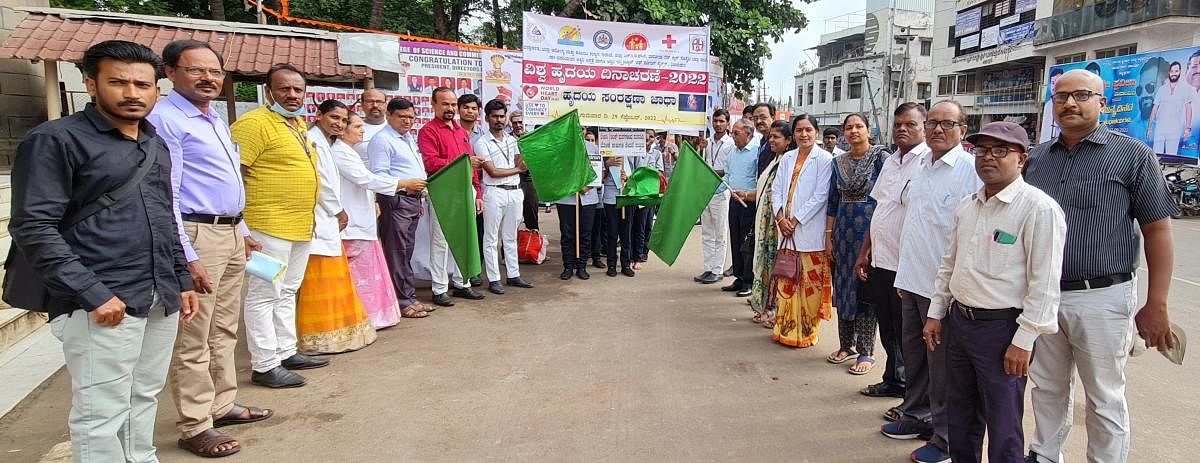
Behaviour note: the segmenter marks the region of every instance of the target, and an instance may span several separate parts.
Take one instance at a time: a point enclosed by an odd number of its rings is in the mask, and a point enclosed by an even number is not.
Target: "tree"
[[[383,23],[383,12],[384,0],[373,0],[372,5],[370,19],[368,24],[368,28],[377,30],[380,29]]]

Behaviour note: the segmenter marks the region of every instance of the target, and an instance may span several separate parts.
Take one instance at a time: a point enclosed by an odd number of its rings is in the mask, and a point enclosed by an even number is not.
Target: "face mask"
[[[270,109],[280,115],[287,118],[292,118],[307,115],[306,107],[302,105],[298,110],[294,111],[290,111],[283,107],[277,102],[271,105]]]

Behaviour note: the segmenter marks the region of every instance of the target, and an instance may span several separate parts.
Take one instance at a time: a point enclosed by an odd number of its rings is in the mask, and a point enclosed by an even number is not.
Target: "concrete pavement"
[[[243,346],[240,352],[241,404],[275,408],[277,416],[265,422],[223,429],[241,440],[244,450],[225,461],[384,462],[415,461],[704,461],[903,462],[920,442],[891,440],[879,434],[880,414],[899,400],[866,398],[856,391],[878,380],[883,367],[864,377],[846,374],[846,365],[829,365],[823,357],[836,347],[836,321],[823,323],[821,344],[799,351],[772,343],[768,331],[747,321],[751,313],[743,300],[691,281],[701,268],[698,226],[676,265],[670,269],[653,258],[635,278],[607,277],[596,271],[589,281],[560,282],[557,251],[547,265],[522,267],[523,276],[537,287],[460,304],[379,332],[379,341],[361,351],[331,357],[331,367],[301,372],[310,379],[306,388],[274,391],[251,385]],[[1200,442],[1186,437],[1200,414],[1200,403],[1194,399],[1200,375],[1194,367],[1177,367],[1154,353],[1131,361],[1129,395],[1135,432],[1131,461],[1191,461],[1200,451]],[[59,461],[47,452],[68,439],[65,423],[69,405],[69,377],[61,371],[0,422],[0,460],[15,462]],[[1200,300],[1200,221],[1176,221],[1176,276],[1170,299],[1173,319],[1193,336],[1200,336],[1195,300]],[[200,460],[175,448],[174,407],[168,394],[162,396],[156,439],[164,462]],[[1082,391],[1069,444],[1070,461],[1082,461],[1085,438]],[[544,214],[543,227],[556,240],[553,214]],[[1027,435],[1032,429],[1031,413],[1027,413]]]

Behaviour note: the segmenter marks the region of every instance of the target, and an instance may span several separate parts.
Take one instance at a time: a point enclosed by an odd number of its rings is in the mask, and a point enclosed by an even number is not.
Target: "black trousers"
[[[954,462],[977,463],[982,461],[983,439],[986,431],[988,439],[988,462],[1018,463],[1022,461],[1025,447],[1023,430],[1024,394],[1028,378],[1009,375],[1004,372],[1004,356],[1018,327],[1016,319],[979,321],[966,319],[957,309],[952,307],[942,321],[944,341],[938,349],[946,349],[947,365],[946,406],[950,445],[949,452]]]
[[[618,262],[617,243],[621,244],[619,258],[622,269],[630,267],[632,258],[632,248],[631,237],[633,220],[636,208],[631,206],[619,209],[614,205],[605,204],[604,208],[606,225],[607,225],[606,236],[607,241],[606,245],[607,263],[608,268],[615,268]]]
[[[648,244],[654,219],[658,208],[651,205],[643,208],[633,208],[636,210],[632,226],[632,232],[633,250],[632,257],[635,261],[644,262],[648,259]]]
[[[538,213],[538,200],[536,191],[531,180],[522,178],[520,182],[520,186],[524,196],[523,205],[523,220],[525,227],[530,230],[539,230]]]
[[[881,343],[887,357],[882,381],[889,386],[905,389],[905,374],[903,356],[901,350],[901,336],[902,318],[901,301],[894,287],[896,272],[884,269],[871,267],[869,274],[869,279],[867,283],[869,287],[872,308],[877,318]]]
[[[579,221],[577,229],[575,216],[576,205],[555,204],[559,220],[560,246],[564,268],[570,269],[585,268],[587,264],[589,255],[591,255],[592,237],[591,231],[595,220],[595,205],[586,205],[580,207]],[[579,255],[576,255],[576,236],[579,240]]]
[[[736,201],[731,201],[729,205],[729,217],[730,249],[732,257],[732,271],[737,283],[747,287],[753,282],[753,234],[756,211],[756,203],[747,203],[747,207]],[[749,247],[749,253],[743,251]],[[745,243],[748,239],[751,243]]]
[[[602,257],[608,241],[605,232],[607,223],[605,219],[604,206],[600,204],[591,209],[585,209],[584,213],[592,213],[594,217],[591,232],[591,257],[595,259]]]

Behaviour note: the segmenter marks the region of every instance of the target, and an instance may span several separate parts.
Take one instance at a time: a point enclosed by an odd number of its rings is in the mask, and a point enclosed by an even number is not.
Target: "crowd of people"
[[[53,332],[62,340],[73,393],[69,425],[75,462],[157,461],[152,432],[159,390],[169,386],[178,412],[179,447],[200,456],[219,457],[239,452],[242,444],[217,428],[269,419],[275,411],[238,404],[234,350],[242,318],[254,384],[275,389],[305,386],[299,371],[329,365],[321,355],[354,351],[374,343],[377,331],[464,300],[484,299],[477,286],[500,296],[510,287],[530,288],[517,263],[517,222],[537,231],[538,202],[518,146],[525,129],[520,112],[441,88],[431,94],[435,118],[414,132],[414,103],[373,89],[362,93],[362,115],[336,99],[319,103],[312,127],[305,123],[305,77],[295,66],[275,64],[266,75],[267,104],[227,125],[209,103],[220,95],[225,75],[223,59],[204,42],[185,40],[168,43],[160,56],[143,45],[112,40],[89,47],[81,64],[92,101],[84,111],[37,127],[23,139],[13,168],[12,239],[46,283]],[[1097,461],[1125,461],[1130,444],[1124,369],[1135,331],[1150,347],[1170,348],[1166,301],[1171,272],[1173,203],[1148,147],[1099,125],[1103,83],[1090,73],[1071,71],[1056,81],[1053,102],[1062,135],[1031,150],[1024,128],[1005,122],[987,124],[963,146],[967,128],[963,108],[953,101],[900,105],[895,111],[891,149],[872,142],[868,118],[855,113],[825,132],[809,114],[778,122],[771,104],[752,105],[736,123],[724,109],[712,113],[712,136],[688,139],[723,180],[701,218],[704,265],[695,282],[709,285],[733,277],[722,290],[746,298],[758,322],[782,345],[803,348],[818,344],[821,322],[837,316],[839,345],[825,359],[859,376],[874,371],[876,328],[887,358],[881,382],[863,388],[862,395],[904,399],[884,413],[883,435],[929,441],[910,455],[915,462],[980,461],[985,428],[990,461],[1059,462],[1071,422],[1072,372],[1078,369],[1088,400],[1088,458]],[[650,167],[668,177],[680,150],[667,135],[647,131],[645,156],[606,158],[602,185],[557,202],[564,279],[589,279],[588,265],[632,278],[646,259],[655,206],[616,207],[620,187],[637,168]],[[484,275],[462,275],[425,194],[428,178],[466,154],[471,166]],[[419,245],[428,248],[432,305],[417,300],[413,256]],[[1149,301],[1137,311],[1134,266],[1141,234],[1149,273]],[[255,251],[287,264],[275,279],[247,275]],[[1026,377],[1032,377],[1035,427],[1027,455],[1022,420]],[[66,219],[102,196],[107,206],[78,221]],[[171,93],[159,100],[159,72],[173,83]],[[596,153],[598,132],[584,130],[587,150]]]

